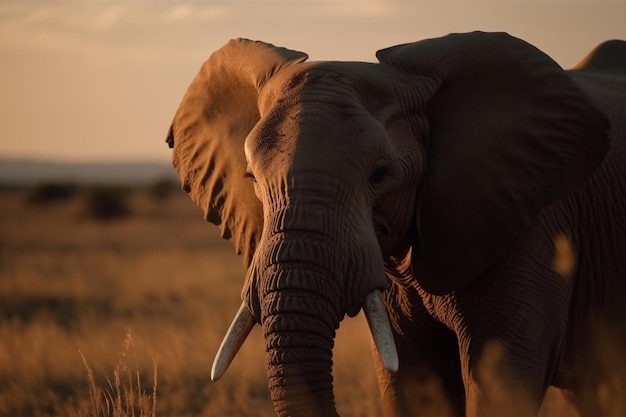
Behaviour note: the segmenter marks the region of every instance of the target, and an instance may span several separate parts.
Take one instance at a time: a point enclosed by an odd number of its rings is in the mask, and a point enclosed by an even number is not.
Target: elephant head
[[[505,34],[474,33],[454,35],[390,48],[377,52],[380,63],[330,62],[306,62],[307,55],[257,41],[233,40],[209,57],[190,86],[174,118],[167,140],[173,151],[173,163],[185,189],[204,212],[207,220],[220,226],[223,237],[232,239],[248,270],[242,294],[243,304],[214,364],[213,379],[220,376],[254,323],[262,324],[266,345],[266,360],[270,392],[278,415],[336,415],[331,375],[333,339],[340,321],[365,309],[384,363],[393,371],[398,365],[380,294],[394,277],[386,271],[405,264],[405,273],[426,291],[440,295],[466,286],[505,256],[507,248],[541,209],[585,179],[597,167],[606,150],[604,118],[588,104],[583,95],[555,62],[531,45]]]

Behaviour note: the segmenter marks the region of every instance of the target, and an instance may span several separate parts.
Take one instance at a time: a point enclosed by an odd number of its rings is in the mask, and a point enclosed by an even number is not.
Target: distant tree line
[[[28,187],[25,192],[25,202],[32,206],[45,206],[51,204],[70,201],[76,199],[80,199],[80,215],[84,217],[99,220],[111,220],[120,219],[128,216],[133,213],[130,207],[129,199],[134,187],[126,186],[101,184],[85,185],[69,182],[42,182]],[[151,200],[155,202],[164,202],[176,193],[180,191],[180,187],[175,182],[168,178],[157,180],[145,187],[145,191]]]

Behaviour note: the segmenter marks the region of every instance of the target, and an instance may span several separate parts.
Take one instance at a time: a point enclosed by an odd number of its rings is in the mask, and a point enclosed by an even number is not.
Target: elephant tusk
[[[211,380],[214,382],[221,378],[243,344],[256,322],[244,303],[242,303],[219,348],[212,366],[211,375]]]
[[[385,307],[382,300],[382,295],[379,290],[374,290],[365,297],[363,308],[365,315],[372,337],[384,366],[392,373],[398,372],[399,367],[399,361],[395,344]]]

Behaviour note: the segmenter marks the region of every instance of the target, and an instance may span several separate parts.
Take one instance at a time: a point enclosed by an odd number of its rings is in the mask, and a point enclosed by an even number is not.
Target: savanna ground
[[[32,190],[13,189],[0,191],[0,416],[120,416],[124,415],[195,416],[274,416],[265,379],[263,340],[257,327],[223,378],[217,383],[209,382],[212,359],[240,302],[240,292],[245,272],[241,261],[233,252],[231,244],[220,239],[217,228],[204,222],[200,212],[180,190],[158,198],[146,188],[127,190],[123,196],[129,212],[117,219],[93,220],[88,212],[84,190],[55,201],[32,201]],[[344,321],[339,331],[334,352],[334,374],[338,409],[343,416],[378,416],[382,414],[366,326],[362,316]],[[566,417],[575,414],[556,391],[551,391],[542,411],[543,415]],[[438,389],[434,383],[424,387],[423,407],[435,416],[443,406],[439,400],[427,398]]]

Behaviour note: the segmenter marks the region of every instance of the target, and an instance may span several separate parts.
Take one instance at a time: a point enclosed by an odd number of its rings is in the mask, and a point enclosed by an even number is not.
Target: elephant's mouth
[[[390,325],[380,291],[376,290],[368,294],[363,303],[363,310],[374,342],[383,364],[390,372],[396,372],[399,367],[399,361]],[[254,318],[243,302],[233,320],[219,348],[211,370],[211,380],[216,381],[222,377],[256,323]]]

